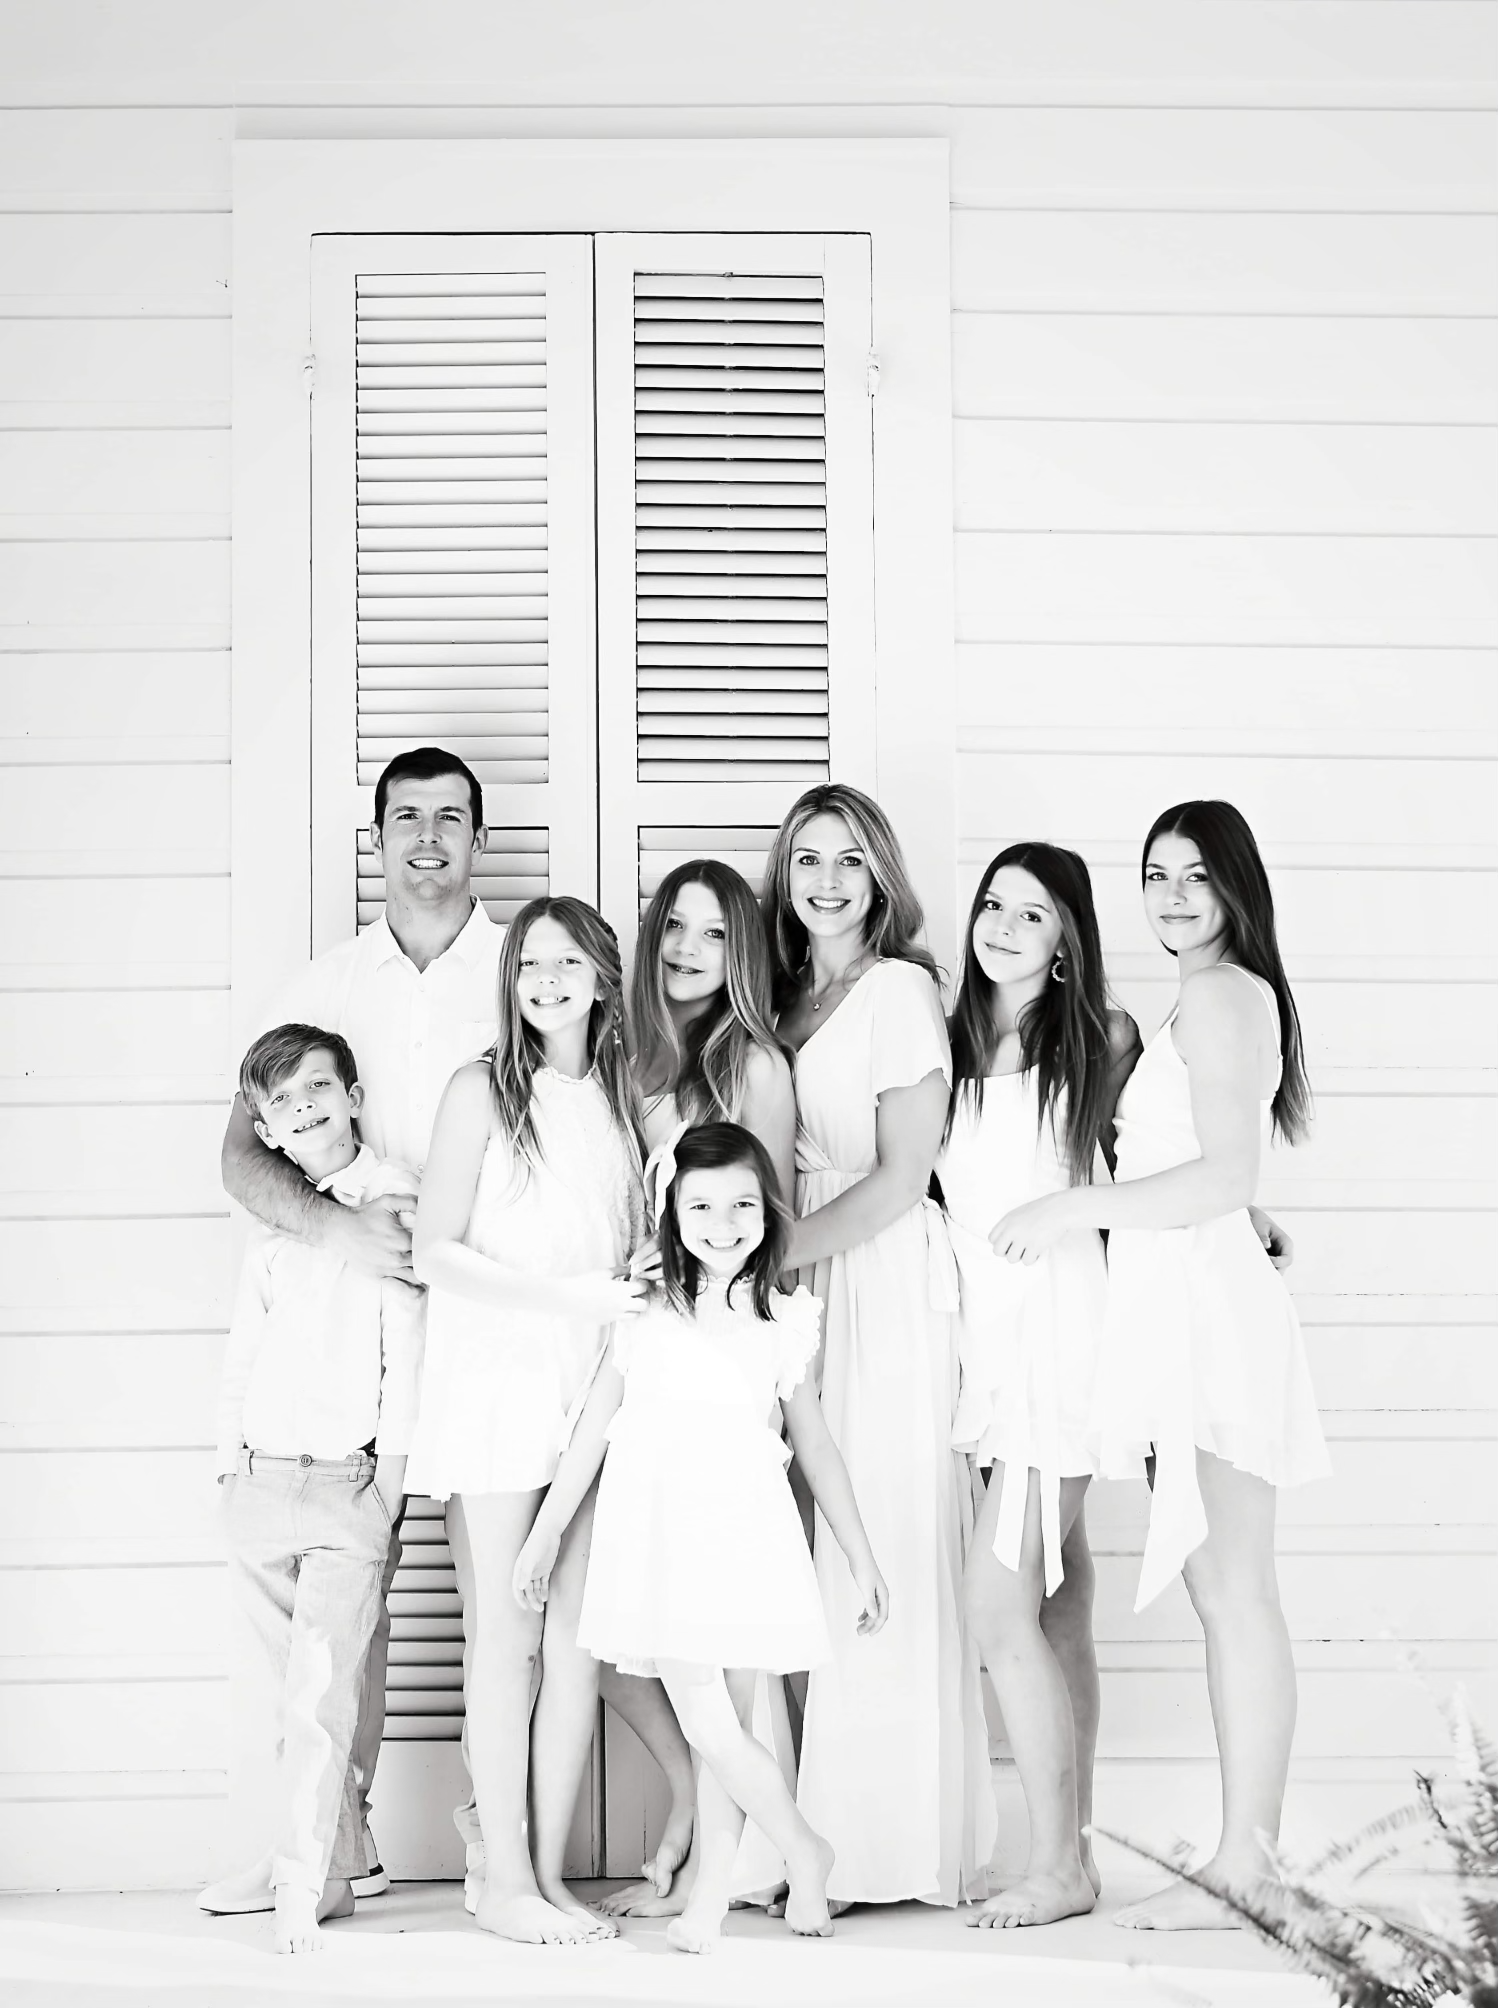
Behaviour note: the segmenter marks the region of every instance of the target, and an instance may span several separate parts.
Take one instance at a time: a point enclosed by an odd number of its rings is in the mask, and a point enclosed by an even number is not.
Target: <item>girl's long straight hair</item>
[[[624,1002],[622,962],[615,933],[591,905],[567,895],[536,898],[525,905],[510,924],[499,955],[497,981],[498,1038],[489,1056],[493,1097],[500,1127],[523,1166],[535,1167],[542,1155],[533,1112],[534,1078],[545,1057],[542,1036],[526,1023],[519,1008],[520,961],[528,933],[536,921],[549,917],[562,926],[594,968],[598,993],[589,1011],[587,1055],[592,1075],[600,1084],[638,1174],[643,1166],[638,1098],[623,1042]]]
[[[756,1046],[784,1050],[772,1025],[770,960],[759,909],[750,886],[736,870],[716,860],[699,859],[674,867],[662,880],[641,923],[631,984],[631,1021],[638,1075],[648,1076],[663,1059],[665,1085],[675,1096],[679,1117],[690,1122],[735,1121],[744,1105],[749,1061]],[[679,1036],[669,1008],[662,969],[662,950],[671,913],[684,885],[701,883],[718,902],[725,929],[725,985]]]
[[[1234,805],[1217,799],[1181,802],[1161,814],[1150,828],[1141,857],[1141,883],[1155,842],[1162,834],[1180,835],[1195,844],[1213,887],[1228,913],[1231,953],[1244,967],[1270,984],[1277,999],[1282,1063],[1281,1078],[1271,1106],[1275,1131],[1288,1143],[1299,1142],[1308,1132],[1312,1105],[1299,1017],[1278,946],[1272,890],[1255,838],[1245,818]]]
[[[792,908],[788,875],[798,834],[809,821],[822,814],[838,815],[848,826],[856,846],[863,852],[876,886],[874,903],[865,931],[865,946],[881,958],[916,962],[939,984],[942,972],[919,938],[925,919],[894,831],[881,806],[861,791],[845,783],[826,782],[806,790],[791,807],[776,834],[767,859],[762,906],[773,963],[773,996],[777,1009],[784,1009],[793,997],[809,954],[808,934]]]
[[[693,1316],[702,1281],[701,1265],[681,1242],[677,1207],[682,1177],[691,1170],[741,1165],[754,1171],[764,1200],[765,1230],[762,1240],[738,1275],[749,1282],[755,1314],[762,1319],[772,1318],[772,1301],[783,1264],[789,1231],[789,1216],[769,1154],[754,1133],[734,1123],[714,1122],[687,1129],[675,1147],[675,1173],[665,1193],[659,1227],[663,1288],[668,1301],[680,1312]]]
[[[1036,878],[1055,903],[1062,930],[1060,950],[1065,980],[1052,981],[1020,1012],[1021,1072],[1036,1072],[1039,1123],[1057,1129],[1072,1185],[1091,1183],[1095,1154],[1105,1119],[1111,1062],[1106,981],[1091,880],[1086,864],[1078,854],[1044,842],[1021,842],[1004,849],[984,869],[967,919],[960,980],[952,1017],[953,1089],[947,1127],[964,1101],[976,1116],[982,1112],[986,1076],[999,1037],[994,986],[978,962],[971,941],[995,871],[1016,865]]]

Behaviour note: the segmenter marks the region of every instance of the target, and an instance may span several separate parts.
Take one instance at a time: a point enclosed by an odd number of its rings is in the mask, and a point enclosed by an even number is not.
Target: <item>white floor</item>
[[[720,1951],[702,1961],[669,1953],[661,1924],[629,1922],[617,1943],[575,1952],[506,1946],[478,1932],[462,1911],[458,1885],[408,1884],[360,1905],[358,1917],[327,1928],[324,1951],[311,1960],[278,1959],[271,1951],[268,1918],[208,1919],[185,1892],[0,1896],[0,1990],[10,2008],[98,2008],[117,2001],[138,2008],[245,2008],[367,2001],[598,2004],[666,2003],[748,2008],[939,2002],[947,2008],[1263,2008],[1323,2008],[1327,1997],[1310,1981],[1291,1977],[1274,1953],[1237,1933],[1146,1937],[1117,1931],[1112,1912],[1147,1886],[1138,1883],[1109,1892],[1097,1914],[1036,1932],[976,1933],[953,1914],[913,1905],[850,1913],[827,1944],[791,1941],[781,1926],[754,1912],[734,1913]]]

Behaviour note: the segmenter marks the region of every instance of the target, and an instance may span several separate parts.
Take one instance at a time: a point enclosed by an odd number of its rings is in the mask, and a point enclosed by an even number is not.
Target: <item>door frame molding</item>
[[[233,296],[232,1022],[236,1039],[266,987],[311,952],[311,747],[310,269],[312,237],[336,233],[867,232],[873,239],[873,317],[880,370],[875,408],[875,584],[877,790],[904,842],[938,957],[949,958],[955,931],[956,796],[948,145],[945,139],[814,140],[549,138],[418,140],[245,139],[234,143]],[[303,832],[308,868],[288,883],[288,843]],[[287,757],[303,729],[307,760]]]

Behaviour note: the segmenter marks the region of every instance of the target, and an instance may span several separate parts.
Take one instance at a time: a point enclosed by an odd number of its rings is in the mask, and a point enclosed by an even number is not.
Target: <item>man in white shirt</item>
[[[440,1097],[453,1071],[491,1045],[496,1035],[497,964],[505,929],[492,923],[471,890],[471,874],[487,843],[480,784],[459,757],[430,746],[396,756],[377,782],[372,842],[385,870],[384,912],[369,928],[314,960],[283,984],[261,1025],[303,1021],[342,1035],[358,1055],[364,1096],[359,1115],[361,1137],[377,1155],[422,1170]],[[338,1254],[354,1269],[411,1280],[410,1232],[394,1197],[376,1192],[354,1207],[316,1191],[286,1158],[263,1145],[240,1098],[236,1098],[222,1147],[224,1189],[257,1220],[289,1237]],[[368,1838],[369,1794],[383,1730],[389,1617],[382,1594],[353,1756],[369,1872],[354,1881],[355,1895],[375,1895],[389,1885]],[[402,1550],[393,1531],[383,1586],[387,1592]],[[268,1891],[243,1908],[266,1907]]]
[[[353,1911],[352,1883],[366,1867],[352,1752],[368,1648],[383,1601],[382,1580],[418,1406],[423,1333],[422,1299],[415,1285],[351,1265],[334,1251],[261,1228],[247,1253],[223,1368],[217,1457],[233,1586],[262,1650],[279,1701],[278,1810],[273,1851],[253,1868],[204,1890],[199,1905],[212,1912],[243,1910],[245,1893],[269,1887],[276,1913],[276,1949],[295,1954],[317,1949],[321,1918]],[[336,1032],[292,1022],[261,1035],[240,1068],[241,1097],[265,1144],[283,1153],[311,1188],[344,1206],[388,1194],[413,1211],[416,1180],[410,1171],[378,1158],[353,1132],[362,1097],[352,1051]]]

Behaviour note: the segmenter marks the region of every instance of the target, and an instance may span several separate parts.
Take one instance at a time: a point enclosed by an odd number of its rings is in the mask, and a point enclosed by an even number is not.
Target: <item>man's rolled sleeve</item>
[[[379,1423],[375,1441],[377,1455],[404,1455],[410,1451],[419,1409],[426,1315],[426,1290],[397,1278],[380,1278],[381,1368]]]

